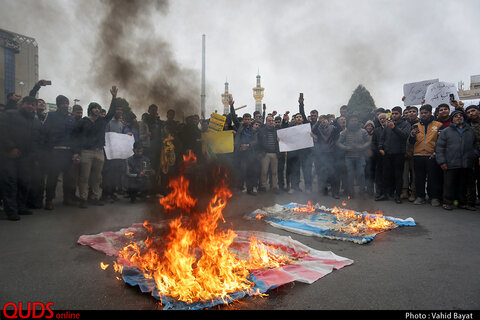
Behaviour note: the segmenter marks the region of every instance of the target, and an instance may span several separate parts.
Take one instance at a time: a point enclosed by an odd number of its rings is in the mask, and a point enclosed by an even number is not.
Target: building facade
[[[14,92],[23,96],[28,95],[30,91],[34,86],[38,80],[39,76],[38,49],[38,45],[35,39],[6,30],[0,29],[0,103],[6,103],[7,94]]]
[[[472,75],[470,79],[470,89],[468,90],[463,90],[463,88],[459,86],[459,90],[458,92],[460,101],[461,100],[467,100],[480,99],[480,75]]]

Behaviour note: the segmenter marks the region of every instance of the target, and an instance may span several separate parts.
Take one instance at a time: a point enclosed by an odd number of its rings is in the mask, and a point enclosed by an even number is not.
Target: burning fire
[[[166,237],[155,237],[153,227],[146,220],[143,225],[147,230],[149,235],[144,242],[145,246],[132,242],[120,251],[119,258],[124,259],[139,268],[146,278],[153,279],[160,294],[189,303],[212,300],[219,298],[225,300],[234,292],[243,291],[254,294],[252,287],[255,285],[247,278],[253,270],[278,267],[294,261],[282,254],[276,248],[257,241],[253,236],[250,241],[249,255],[248,259],[241,259],[229,249],[237,235],[233,230],[218,230],[219,220],[225,222],[222,212],[232,194],[226,185],[226,179],[222,180],[215,188],[214,193],[207,206],[205,212],[194,212],[197,201],[189,192],[189,180],[182,175],[170,181],[169,186],[173,191],[159,201],[166,211],[181,210],[182,215],[169,223],[169,231]],[[186,165],[197,160],[192,153],[184,158]],[[114,263],[115,270],[121,271],[118,264]]]
[[[367,233],[372,231],[377,232],[386,230],[390,229],[394,227],[394,223],[388,220],[378,211],[374,214],[360,214],[352,210],[335,207],[330,211],[336,215],[337,219],[341,220],[345,222],[348,220],[352,222],[347,224],[347,228],[342,231],[352,234]]]
[[[294,209],[295,212],[299,212],[310,213],[315,212],[315,210],[314,206],[311,201],[308,201],[306,206],[300,207],[296,206]]]
[[[335,215],[337,219],[343,222],[343,226],[339,231],[354,235],[365,234],[387,230],[392,228],[396,225],[394,223],[386,219],[380,211],[378,211],[373,214],[362,214],[349,209],[334,206],[334,209],[324,209],[327,211]],[[307,206],[297,206],[293,208],[293,212],[306,213],[315,213],[315,208],[311,201],[308,201]],[[347,202],[342,200],[342,206],[346,208]],[[257,215],[256,219],[262,219],[262,215]]]

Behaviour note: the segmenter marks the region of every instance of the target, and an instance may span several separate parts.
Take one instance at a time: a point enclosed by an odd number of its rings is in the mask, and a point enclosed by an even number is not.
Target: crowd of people
[[[324,196],[372,199],[376,201],[393,200],[397,203],[408,201],[416,205],[429,204],[451,210],[455,207],[470,210],[476,210],[480,187],[480,111],[477,105],[464,106],[456,101],[433,108],[429,105],[374,109],[366,118],[344,106],[340,107],[340,116],[328,114],[320,115],[317,110],[312,110],[306,116],[303,96],[300,95],[298,112],[291,115],[287,110],[282,116],[275,111],[267,114],[265,104],[262,113],[258,111],[237,116],[232,99],[223,130],[233,130],[234,152],[212,156],[229,169],[232,188],[252,196],[265,192],[281,193],[316,192]],[[96,102],[89,103],[85,117],[82,106],[76,104],[70,109],[70,99],[60,94],[56,99],[57,110],[46,113],[46,101],[37,97],[39,89],[47,83],[40,79],[27,97],[9,93],[6,105],[0,105],[0,198],[8,220],[20,220],[20,215],[32,215],[32,209],[54,210],[57,186],[61,176],[63,205],[87,208],[91,205],[101,206],[108,202],[116,202],[121,195],[133,202],[138,199],[159,196],[169,192],[168,179],[177,173],[182,164],[182,155],[192,150],[200,163],[212,157],[202,149],[202,132],[208,130],[208,121],[192,114],[182,122],[175,120],[175,110],[167,110],[165,121],[160,119],[158,105],[151,104],[138,122],[125,99],[117,97],[118,90],[115,86],[110,89],[112,98],[108,111]],[[313,147],[280,153],[278,130],[304,124],[310,124]],[[106,131],[130,135],[134,137],[133,154],[129,159],[106,159],[104,149]]]

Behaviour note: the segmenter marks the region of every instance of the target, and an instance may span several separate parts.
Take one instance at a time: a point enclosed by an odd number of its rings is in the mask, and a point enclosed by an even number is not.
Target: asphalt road
[[[253,197],[244,193],[236,193],[230,200],[224,213],[227,226],[237,230],[259,230],[289,236],[317,250],[328,251],[354,260],[353,264],[330,274],[312,284],[291,283],[270,291],[267,297],[247,297],[230,305],[215,308],[225,310],[440,310],[480,310],[480,213],[457,209],[450,211],[428,205],[417,206],[407,202],[398,205],[392,201],[376,202],[372,200],[348,200],[347,207],[360,211],[382,209],[386,215],[402,218],[413,217],[417,225],[413,227],[402,227],[377,235],[373,241],[364,245],[348,242],[308,237],[273,228],[264,222],[244,220],[243,215],[261,207],[292,202],[305,203],[309,200],[331,207],[342,204],[340,200],[314,194],[263,194]],[[100,261],[111,262],[112,258],[76,242],[81,235],[117,230],[145,220],[159,221],[167,218],[155,202],[131,204],[126,198],[116,203],[87,209],[66,207],[57,201],[54,211],[34,210],[33,216],[23,216],[19,222],[7,221],[4,213],[0,213],[0,307],[9,302],[52,302],[55,310],[161,310],[163,306],[149,294],[116,279],[112,268],[103,271],[99,267]]]

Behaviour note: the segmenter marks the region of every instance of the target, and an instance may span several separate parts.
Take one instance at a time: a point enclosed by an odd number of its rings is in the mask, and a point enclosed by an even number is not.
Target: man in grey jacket
[[[468,179],[473,173],[473,165],[479,154],[476,144],[476,138],[474,133],[464,119],[464,112],[461,110],[454,110],[450,116],[451,120],[450,126],[441,131],[436,144],[436,160],[444,172],[443,208],[447,210],[452,210],[453,199],[457,199],[459,208],[470,210],[476,210],[474,204],[467,204],[466,189]]]

